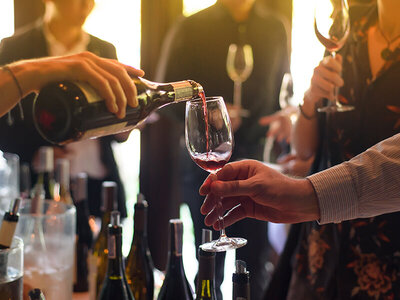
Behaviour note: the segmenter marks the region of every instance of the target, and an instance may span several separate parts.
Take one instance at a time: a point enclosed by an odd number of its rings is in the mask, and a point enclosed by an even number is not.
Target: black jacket
[[[17,154],[20,156],[21,162],[26,162],[31,163],[34,154],[40,146],[48,145],[48,142],[43,139],[36,130],[33,124],[32,108],[34,93],[21,100],[23,110],[24,120],[21,120],[21,115],[20,108],[17,106],[8,114],[0,118],[0,150]],[[39,21],[18,30],[13,36],[3,39],[0,45],[0,65],[2,65],[23,59],[39,58],[49,56],[47,45],[43,30],[43,24],[40,19]],[[111,147],[111,143],[115,138],[112,136],[100,138],[101,158],[103,163],[108,171],[108,175],[104,180],[116,181],[118,185],[118,206],[122,216],[126,216],[125,195]],[[87,50],[101,57],[116,59],[116,51],[113,45],[94,36],[90,35],[90,38]],[[99,183],[89,178],[89,204],[90,212],[95,215],[100,215],[101,194],[99,188]]]

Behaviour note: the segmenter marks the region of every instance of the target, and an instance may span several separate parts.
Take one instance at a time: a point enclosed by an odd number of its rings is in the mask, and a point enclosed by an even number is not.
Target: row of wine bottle
[[[106,299],[108,294],[114,295],[114,292],[101,292],[105,289],[119,289],[123,295],[120,299],[153,300],[154,296],[154,269],[147,243],[147,214],[148,204],[140,193],[134,208],[134,233],[130,253],[125,261],[120,253],[122,231],[119,221],[119,215],[115,212],[117,201],[117,183],[107,181],[102,183],[102,202],[101,209],[103,213],[100,232],[93,244],[93,232],[89,222],[89,215],[87,199],[87,176],[83,173],[79,174],[72,182],[72,198],[70,192],[69,162],[63,159],[56,161],[56,171],[54,177],[53,151],[51,147],[44,147],[39,150],[39,175],[32,194],[32,202],[41,202],[45,197],[70,204],[75,203],[77,214],[77,236],[75,278],[74,291],[89,291],[91,300]],[[159,300],[182,299],[193,299],[193,293],[185,275],[182,258],[182,243],[183,225],[180,220],[170,220],[170,248],[167,271],[163,285],[158,296]],[[207,252],[199,249],[199,270],[196,291],[197,299],[216,299],[214,285],[215,253]],[[233,277],[234,287],[234,295],[242,295],[240,299],[249,299],[248,295],[243,297],[243,290],[248,290],[248,274],[241,263]],[[205,230],[203,242],[211,242],[211,232]]]
[[[139,228],[139,232],[135,231],[131,251],[127,259],[127,265],[125,269],[122,253],[122,228],[119,224],[119,213],[115,211],[111,212],[110,224],[108,226],[108,259],[106,275],[99,291],[99,300],[119,299],[124,300],[140,299],[152,300],[154,295],[154,289],[153,268],[148,248],[145,222],[146,216],[147,202],[139,197],[139,201],[135,206],[135,230]],[[178,219],[173,219],[169,221],[170,233],[170,243],[167,267],[165,278],[157,299],[162,300],[207,300],[216,300],[215,279],[215,253],[198,250],[199,266],[195,297],[186,277],[183,264],[182,254],[183,222]],[[244,261],[236,261],[236,271],[233,275],[233,300],[250,300],[249,275]],[[208,242],[212,240],[212,234],[210,230],[203,229],[203,242]]]

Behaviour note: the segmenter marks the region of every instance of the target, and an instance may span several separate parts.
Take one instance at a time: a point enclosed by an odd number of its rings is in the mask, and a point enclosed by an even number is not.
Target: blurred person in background
[[[258,124],[259,118],[279,110],[278,96],[283,75],[289,68],[287,33],[282,18],[265,10],[260,3],[254,0],[219,0],[216,4],[189,17],[179,20],[171,30],[166,38],[160,60],[156,81],[165,82],[174,81],[184,78],[189,78],[201,83],[207,96],[223,96],[230,114],[234,135],[234,148],[231,160],[250,158],[262,160],[266,132],[267,128]],[[227,229],[227,236],[239,236],[248,239],[248,244],[244,247],[236,250],[236,259],[246,260],[251,276],[251,298],[255,300],[260,299],[266,287],[268,275],[267,269],[268,253],[267,223],[248,219],[240,222]],[[199,168],[191,159],[185,146],[184,135],[184,105],[162,109],[160,113],[174,119],[180,126],[180,141],[170,141],[176,144],[176,151],[179,155],[180,183],[183,200],[189,206],[194,226],[196,249],[201,243],[201,231],[204,226],[204,218],[199,211],[204,198],[198,195],[198,189],[208,173]],[[240,45],[249,44],[252,48],[254,64],[250,77],[242,84],[242,108],[233,104],[233,82],[227,74],[227,61],[228,47],[233,43]],[[223,280],[225,253],[217,254],[216,272],[216,283],[218,299],[223,299],[219,288]],[[246,117],[241,115],[241,108],[250,112]]]
[[[375,144],[400,132],[399,125],[400,91],[398,84],[400,77],[400,24],[398,16],[400,5],[399,1],[385,0],[378,0],[368,4],[355,4],[350,6],[351,32],[346,43],[335,58],[326,56],[315,69],[310,87],[306,93],[293,134],[292,145],[300,158],[305,159],[315,156],[312,173],[320,171],[348,160]],[[357,219],[336,224],[320,225],[316,222],[303,223],[292,227],[292,232],[297,231],[300,235],[293,234],[288,240],[288,250],[281,258],[283,268],[278,268],[279,275],[270,287],[269,298],[287,293],[287,299],[396,299],[400,297],[399,285],[400,269],[397,250],[400,246],[400,239],[396,230],[400,225],[399,213],[392,213],[372,218]],[[326,104],[323,99],[333,100],[335,87],[340,87],[339,98],[341,102],[355,107],[353,111],[325,114],[319,114],[316,109]],[[383,201],[386,192],[382,192]],[[378,167],[376,174],[381,173]]]
[[[85,32],[82,27],[94,6],[94,0],[43,0],[45,7],[44,16],[36,22],[18,30],[13,36],[3,39],[0,45],[0,65],[23,59],[73,54],[85,51],[91,52],[101,57],[117,59],[115,47],[111,44]],[[126,217],[125,192],[118,171],[116,162],[113,155],[111,144],[114,141],[122,142],[128,138],[128,134],[124,134],[104,137],[97,139],[92,139],[70,144],[63,147],[54,147],[56,158],[66,158],[70,160],[71,170],[71,177],[83,171],[88,174],[88,197],[90,214],[100,216],[101,183],[106,180],[118,182],[118,207],[122,217]],[[14,109],[0,120],[0,149],[4,151],[18,154],[23,162],[32,163],[35,158],[35,154],[40,146],[48,144],[38,133],[33,125],[32,107],[34,95],[29,95],[21,101],[21,106]],[[22,109],[24,120],[20,115]],[[22,138],[15,139],[16,134]]]

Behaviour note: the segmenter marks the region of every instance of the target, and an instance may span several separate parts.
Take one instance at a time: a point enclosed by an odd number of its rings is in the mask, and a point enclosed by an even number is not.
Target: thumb
[[[215,181],[211,183],[210,188],[210,192],[214,194],[222,197],[237,196],[249,195],[250,194],[252,190],[249,183],[250,183],[248,179],[244,180],[240,180],[224,181]]]

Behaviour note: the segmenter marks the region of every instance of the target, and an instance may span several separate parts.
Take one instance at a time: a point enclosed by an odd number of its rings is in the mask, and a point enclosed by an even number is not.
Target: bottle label
[[[10,247],[11,245],[12,239],[16,228],[17,222],[13,222],[3,221],[0,230],[0,245],[1,245],[5,247]]]
[[[178,102],[187,100],[193,98],[193,88],[192,84],[188,81],[181,81],[179,82],[175,82],[171,83],[175,93],[175,102]]]
[[[108,258],[111,259],[115,259],[116,257],[116,239],[115,235],[109,235],[108,238]]]
[[[80,138],[80,140],[82,140],[94,138],[118,133],[120,132],[129,130],[134,128],[134,126],[128,126],[127,128],[127,122],[123,122],[115,124],[106,126],[105,126],[98,128],[87,130]]]
[[[85,82],[74,82],[82,91],[86,98],[88,103],[93,103],[101,101],[103,101],[103,100],[89,84]]]

